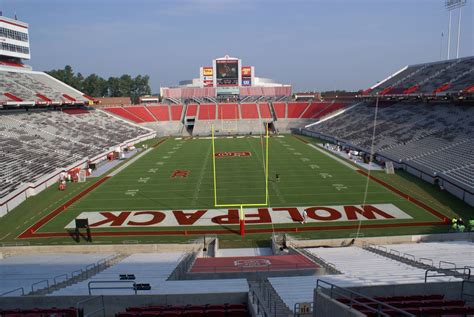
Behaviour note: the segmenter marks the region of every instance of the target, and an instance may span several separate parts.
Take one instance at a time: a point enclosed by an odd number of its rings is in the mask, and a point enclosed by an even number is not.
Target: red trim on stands
[[[471,85],[467,87],[462,91],[467,92],[469,93],[470,92],[474,92],[474,84],[472,85]]]
[[[53,101],[52,100],[43,95],[39,93],[38,93],[35,95],[44,101],[49,102],[49,103]]]
[[[389,93],[393,90],[394,90],[394,87],[390,86],[382,90],[379,94],[380,95],[385,95]]]
[[[410,94],[415,92],[419,89],[419,85],[415,85],[411,87],[410,87],[402,92],[405,94]]]
[[[362,95],[367,95],[374,89],[371,88],[367,88],[369,89],[363,90]]]
[[[22,99],[10,93],[4,93],[4,95],[14,101],[20,102],[24,101]]]
[[[62,96],[70,101],[75,102],[76,102],[76,99],[66,94],[63,94]]]
[[[28,29],[28,27],[12,22],[7,21],[0,18],[0,22],[6,23],[12,25],[20,27],[27,29]]]
[[[1,65],[16,67],[20,67],[23,68],[24,66],[23,64],[19,63],[12,62],[6,61],[1,61],[0,64]]]
[[[446,83],[441,86],[437,88],[433,91],[434,94],[439,93],[448,89],[451,85],[448,83]]]
[[[85,94],[83,94],[83,97],[90,100],[94,102],[96,102],[96,100],[92,97]]]

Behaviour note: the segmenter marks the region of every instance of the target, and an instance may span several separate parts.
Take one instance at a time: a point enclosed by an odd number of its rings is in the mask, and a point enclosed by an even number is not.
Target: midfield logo
[[[77,218],[89,218],[90,228],[148,227],[169,227],[192,226],[233,225],[239,225],[239,209],[201,209],[199,210],[125,211],[82,212]],[[250,209],[244,209],[245,223],[250,225],[265,224],[273,224],[298,223],[302,221],[302,212],[306,211],[307,218],[305,223],[319,223],[347,221],[389,220],[413,218],[392,204],[375,204],[373,205],[314,206],[304,207],[282,207]],[[65,228],[75,228],[74,220],[68,224]]]
[[[188,176],[189,172],[188,170],[176,170],[172,173],[171,178],[181,177],[184,178]]]
[[[246,157],[251,156],[251,152],[218,152],[220,153],[215,153],[215,157],[217,158],[230,157]]]

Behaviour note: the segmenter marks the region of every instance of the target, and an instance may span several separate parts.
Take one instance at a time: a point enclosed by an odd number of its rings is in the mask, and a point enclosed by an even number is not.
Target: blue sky
[[[6,17],[13,17],[16,12],[19,19],[30,24],[30,35],[32,59],[28,63],[38,70],[61,68],[68,64],[84,75],[96,73],[104,77],[124,74],[150,74],[152,91],[158,92],[160,86],[173,86],[180,80],[198,77],[200,66],[210,65],[212,59],[228,54],[242,59],[244,64],[256,66],[256,76],[272,78],[280,82],[292,84],[295,91],[308,90],[353,89],[365,88],[405,65],[440,60],[441,32],[445,33],[441,56],[446,57],[448,14],[444,9],[442,0],[305,0],[128,0],[0,0],[0,9]],[[463,10],[460,56],[473,56],[473,0]],[[457,10],[453,15],[453,35],[457,29]],[[452,36],[452,54],[455,54],[455,42],[456,36]]]

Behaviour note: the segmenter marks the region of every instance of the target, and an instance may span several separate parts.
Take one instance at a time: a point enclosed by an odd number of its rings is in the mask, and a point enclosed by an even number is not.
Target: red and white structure
[[[30,59],[30,48],[29,39],[28,24],[24,22],[19,21],[15,19],[11,19],[6,17],[0,16],[0,56],[2,56],[10,59],[14,64],[16,60],[23,59]]]
[[[245,66],[240,58],[226,56],[212,60],[212,66],[204,66],[200,67],[199,78],[180,81],[179,85],[175,87],[162,87],[160,91],[162,97],[167,98],[183,99],[194,98],[204,98],[209,97],[214,98],[223,97],[265,96],[269,97],[282,96],[291,96],[292,90],[291,85],[283,84],[278,83],[268,78],[264,78],[255,76],[255,66]]]
[[[28,60],[31,58],[29,38],[29,27],[27,23],[1,16],[0,17],[0,83],[0,104],[3,108],[18,107],[20,106],[27,107],[46,105],[83,105],[93,102],[92,98],[58,80],[51,76],[43,72],[33,71],[30,66],[23,64],[23,60]]]

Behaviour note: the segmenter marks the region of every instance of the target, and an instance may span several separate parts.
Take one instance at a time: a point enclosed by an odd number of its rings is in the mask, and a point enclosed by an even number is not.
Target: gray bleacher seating
[[[17,111],[0,113],[0,199],[23,184],[34,182],[43,176],[81,161],[98,155],[126,141],[148,133],[149,131],[126,123],[100,111],[91,111],[87,113],[78,115],[72,115],[59,111]]]
[[[74,271],[85,270],[88,266],[115,255],[111,253],[46,253],[44,254],[16,255],[0,260],[0,294],[22,287],[26,293],[31,291],[32,284],[47,280],[52,286],[54,282],[54,277],[65,274],[70,278]],[[46,281],[34,286],[35,290],[39,288],[46,287]],[[65,280],[66,276],[61,276],[61,280]]]
[[[469,106],[458,106],[443,104],[434,105],[430,104],[404,104],[400,103],[387,107],[379,107],[377,117],[374,141],[374,152],[393,161],[406,164],[433,176],[444,176],[455,180],[463,185],[474,189],[473,173],[474,165],[474,108]],[[375,110],[374,105],[361,104],[331,119],[312,126],[310,130],[339,139],[366,152],[371,150]]]
[[[5,83],[4,85],[0,86],[0,93],[1,97],[0,102],[12,102],[12,100],[4,95],[5,93],[9,93],[25,101],[34,102],[46,102],[37,95],[37,93],[49,99],[54,103],[85,103],[89,101],[82,93],[42,72],[31,71],[27,70],[0,70],[0,82]],[[66,95],[76,100],[75,102],[64,96]]]

